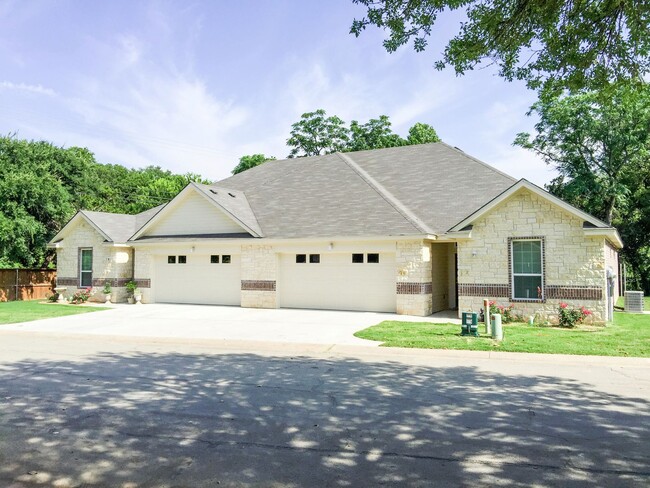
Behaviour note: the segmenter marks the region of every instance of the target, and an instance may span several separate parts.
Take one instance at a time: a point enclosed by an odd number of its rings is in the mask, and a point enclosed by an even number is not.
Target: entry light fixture
[[[332,251],[334,246],[333,243],[329,243],[328,248],[329,251]]]

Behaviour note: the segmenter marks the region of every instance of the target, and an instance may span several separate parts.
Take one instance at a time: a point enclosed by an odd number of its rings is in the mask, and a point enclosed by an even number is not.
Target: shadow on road
[[[252,354],[193,355],[136,353],[95,355],[83,361],[21,361],[0,369],[0,482],[15,486],[218,486],[433,486],[531,486],[647,486],[650,476],[650,406],[647,401],[599,392],[582,383],[550,377],[488,374],[472,367],[439,368],[335,358],[323,360],[306,358],[265,357]]]

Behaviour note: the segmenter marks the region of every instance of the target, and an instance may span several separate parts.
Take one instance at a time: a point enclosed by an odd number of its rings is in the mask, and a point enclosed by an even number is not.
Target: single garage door
[[[174,255],[156,256],[155,261],[155,268],[152,284],[154,300],[159,303],[180,303],[234,305],[241,305],[241,291],[240,255],[222,254],[207,255],[197,254],[186,255]]]
[[[302,308],[394,312],[396,308],[396,266],[394,253],[322,253],[320,254],[282,254],[280,261],[280,277],[278,285],[280,296],[280,306],[288,308]]]

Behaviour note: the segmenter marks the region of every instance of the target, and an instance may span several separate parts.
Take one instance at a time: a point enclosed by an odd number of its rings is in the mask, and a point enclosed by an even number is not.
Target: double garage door
[[[155,258],[155,269],[152,281],[154,300],[159,303],[181,303],[231,305],[241,305],[241,278],[240,255],[213,255],[187,254],[189,255],[159,256]]]
[[[363,254],[363,262],[352,262],[352,253],[325,253],[316,255],[305,254],[303,258],[297,258],[297,254],[280,254],[276,286],[279,306],[285,308],[321,309],[394,312],[396,308],[395,275],[395,253],[380,253],[369,262],[368,254]],[[156,256],[152,283],[154,300],[159,303],[175,303],[229,305],[239,306],[241,302],[241,261],[239,255],[229,255],[226,264],[221,254],[216,264],[213,255],[189,254],[185,256],[175,256],[172,263],[169,256]]]
[[[310,255],[282,254],[280,260],[280,268],[278,284],[279,302],[280,307],[293,308],[347,310],[395,312],[396,308],[395,274],[396,272],[395,253],[382,253],[373,255],[369,263],[368,254],[356,255],[358,262],[353,262],[353,255],[346,253],[324,253],[315,258]]]

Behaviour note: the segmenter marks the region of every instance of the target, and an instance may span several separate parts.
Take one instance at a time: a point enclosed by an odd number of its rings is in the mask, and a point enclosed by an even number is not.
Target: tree
[[[556,94],[563,89],[597,89],[613,81],[640,80],[650,69],[650,4],[645,0],[598,1],[500,0],[352,0],[367,8],[367,16],[353,21],[350,32],[357,36],[370,25],[388,30],[389,34],[382,44],[390,53],[412,40],[414,49],[419,52],[426,49],[439,15],[447,11],[465,10],[466,18],[457,34],[446,44],[436,65],[439,70],[449,65],[461,75],[486,63],[498,65],[500,76],[510,80],[516,79],[525,80],[530,88]]]
[[[625,243],[624,256],[633,268],[635,277],[643,277],[643,287],[650,291],[650,277],[642,271],[650,269],[650,242],[647,238],[649,225],[647,213],[642,210],[650,208],[650,103],[650,84],[633,87],[625,84],[611,88],[607,93],[590,91],[551,99],[542,99],[531,108],[541,119],[535,126],[537,133],[532,140],[529,134],[523,132],[516,137],[515,144],[533,151],[558,170],[560,175],[548,187],[549,191],[604,220],[608,224],[617,226]]]
[[[407,141],[407,145],[413,145],[431,143],[440,142],[441,140],[433,127],[427,124],[417,122],[409,129]]]
[[[275,160],[276,158],[272,156],[266,156],[262,154],[256,154],[252,155],[246,155],[241,157],[237,166],[230,172],[234,175],[242,172],[257,166],[267,161],[271,160]]]
[[[291,158],[296,157],[313,156],[341,151],[345,149],[349,140],[348,131],[343,121],[337,116],[326,117],[326,112],[322,108],[314,112],[310,112],[302,114],[301,119],[292,125],[289,139],[287,141],[287,145],[292,148],[289,157]]]
[[[377,119],[370,119],[366,124],[361,124],[353,120],[350,125],[350,140],[345,150],[348,151],[354,151],[384,148],[402,146],[408,143],[398,135],[393,132],[391,128],[391,123],[387,115],[382,115]]]

